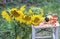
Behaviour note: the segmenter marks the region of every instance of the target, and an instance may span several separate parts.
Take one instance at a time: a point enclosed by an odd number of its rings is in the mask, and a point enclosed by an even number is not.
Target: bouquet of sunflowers
[[[35,7],[35,8],[30,8],[30,9],[28,9],[28,12],[25,11],[26,10],[26,6],[21,6],[20,9],[17,9],[17,8],[12,8],[12,9],[9,9],[9,12],[8,12],[4,10],[2,11],[2,14],[1,14],[4,19],[6,19],[6,21],[8,21],[8,22],[12,22],[12,21],[16,23],[16,26],[15,27],[16,27],[16,39],[29,39],[29,36],[31,33],[32,30],[31,30],[31,25],[35,25],[36,26],[36,25],[39,25],[40,22],[42,22],[44,20],[45,17],[43,17],[44,13],[43,10],[41,8],[37,8]],[[39,11],[40,11],[39,14],[37,13]],[[37,11],[37,12],[34,11]],[[35,8],[36,8],[36,9]],[[34,9],[34,10],[33,10]]]

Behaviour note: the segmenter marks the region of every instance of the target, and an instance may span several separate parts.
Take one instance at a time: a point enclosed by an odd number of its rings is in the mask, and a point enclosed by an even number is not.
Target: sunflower
[[[11,11],[11,16],[18,17],[19,15],[17,11],[17,8],[12,8]]]
[[[11,11],[11,15],[15,17],[19,17],[21,15],[15,10],[13,11]]]
[[[23,20],[23,16],[18,16],[20,17],[16,17],[15,20],[18,22],[23,23],[24,21]]]
[[[11,11],[11,17],[17,21],[22,22],[21,19],[22,21],[22,17],[24,14],[20,11],[15,8],[14,7]]]
[[[42,17],[38,15],[33,15],[32,19],[32,23],[33,25],[37,25],[42,21]]]
[[[32,17],[27,15],[24,15],[23,19],[26,24],[31,24]]]
[[[11,18],[6,11],[2,11],[2,14],[1,14],[3,18],[5,18],[9,23],[11,20]]]
[[[22,19],[24,15],[22,12],[18,11],[16,12],[20,15],[17,17],[15,17],[15,20],[21,22],[22,24],[23,20],[24,19]]]

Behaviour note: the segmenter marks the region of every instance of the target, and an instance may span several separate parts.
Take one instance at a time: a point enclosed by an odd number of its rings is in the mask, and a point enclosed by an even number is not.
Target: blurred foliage
[[[19,8],[21,5],[27,5],[27,7],[31,7],[32,6],[35,7],[36,6],[36,7],[40,7],[44,9],[44,13],[45,13],[45,15],[47,15],[47,13],[52,12],[52,13],[57,13],[58,14],[58,20],[60,20],[60,0],[11,0],[11,3],[6,2],[5,6],[2,5],[2,3],[0,3],[0,13],[1,13],[2,10],[6,10],[8,8],[16,7]],[[15,39],[15,35],[17,35],[15,34],[15,23],[14,22],[9,23],[5,21],[3,18],[1,18],[1,14],[0,14],[0,39]],[[23,31],[21,32],[23,34],[24,32]],[[26,33],[27,35],[28,33]],[[60,21],[59,21],[60,22]],[[22,27],[23,27],[23,26]],[[25,27],[25,26],[24,26]],[[18,30],[18,29],[17,29]],[[20,29],[19,29],[20,30]],[[29,32],[29,31],[28,31]],[[22,32],[23,32],[23,33]]]
[[[0,39],[14,39],[15,37],[15,31],[14,26],[15,24],[13,22],[9,23],[5,20],[1,18],[0,21],[0,25],[1,23],[0,28],[0,37],[1,35]]]

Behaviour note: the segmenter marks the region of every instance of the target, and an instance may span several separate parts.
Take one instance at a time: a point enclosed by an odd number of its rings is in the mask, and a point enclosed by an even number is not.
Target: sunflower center
[[[14,11],[11,11],[12,15],[16,17],[19,17],[21,15],[19,14],[18,13],[15,9]]]
[[[31,20],[31,17],[29,16],[25,16],[24,20],[29,21]]]
[[[34,20],[34,23],[38,23],[40,19],[36,17]]]

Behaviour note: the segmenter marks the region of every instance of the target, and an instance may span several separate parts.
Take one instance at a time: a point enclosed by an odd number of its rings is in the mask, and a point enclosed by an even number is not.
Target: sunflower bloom
[[[31,24],[31,20],[32,20],[31,16],[25,15],[24,15],[23,19],[26,24]]]
[[[38,15],[33,15],[32,20],[32,24],[34,25],[38,25],[41,21],[41,17]]]
[[[11,20],[11,18],[6,11],[2,11],[2,14],[1,14],[3,18],[5,18],[9,23]]]
[[[17,11],[19,15],[18,17],[15,17],[15,20],[20,22],[21,24],[23,21],[23,19],[22,19],[24,15],[22,12],[18,11]]]
[[[21,15],[15,10],[13,11],[11,11],[11,15],[15,17],[19,17]]]
[[[15,20],[21,23],[23,23],[24,22],[22,18],[24,17],[22,16],[18,16],[20,17],[16,17]]]

